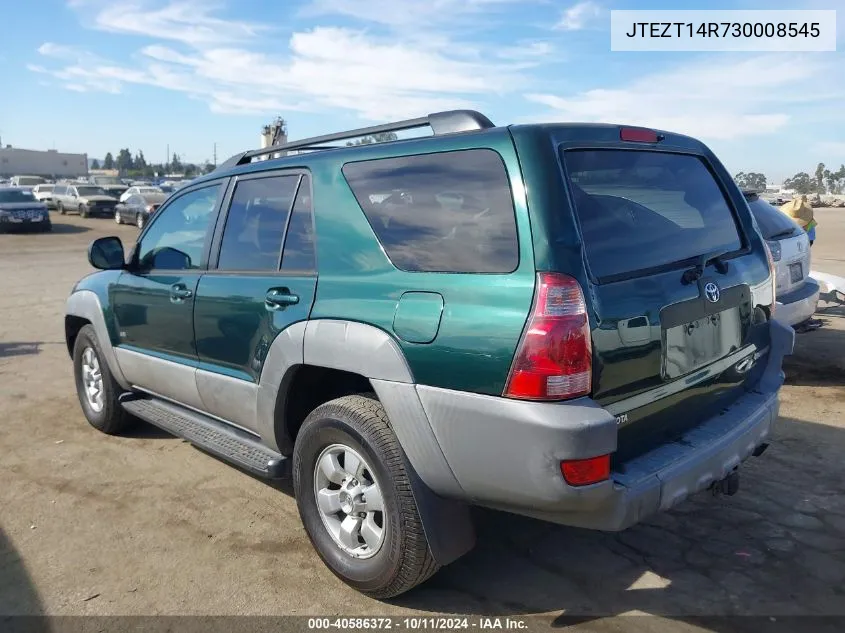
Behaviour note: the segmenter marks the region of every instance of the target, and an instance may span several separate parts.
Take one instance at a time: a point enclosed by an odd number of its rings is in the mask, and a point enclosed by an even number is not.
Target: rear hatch
[[[764,246],[753,233],[750,215],[735,187],[716,174],[724,171],[702,145],[700,151],[679,150],[669,142],[664,143],[570,146],[561,150],[570,197],[582,239],[589,285],[586,291],[591,314],[593,354],[593,398],[616,416],[620,428],[615,467],[620,469],[626,459],[679,437],[683,432],[729,406],[759,374],[759,360],[768,345],[767,312],[754,304],[760,301],[759,285],[770,279]],[[770,285],[766,306],[772,303]]]
[[[776,274],[776,292],[779,297],[800,289],[808,279],[811,265],[809,239],[805,231],[795,222],[785,214],[755,194],[745,193],[746,199],[759,228],[762,237],[766,240],[775,262]]]

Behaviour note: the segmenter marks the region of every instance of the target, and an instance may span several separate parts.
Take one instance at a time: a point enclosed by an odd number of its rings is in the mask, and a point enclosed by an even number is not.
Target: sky
[[[836,167],[845,162],[845,0],[801,0],[689,1],[686,9],[837,9],[837,53],[725,53],[610,52],[610,9],[669,9],[680,5],[672,1],[594,0],[29,0],[4,8],[0,32],[0,140],[17,147],[83,152],[96,159],[124,147],[143,152],[148,162],[163,162],[168,148],[188,162],[212,161],[215,143],[219,162],[240,151],[258,147],[261,127],[281,115],[293,139],[457,108],[479,109],[499,125],[547,121],[596,121],[651,126],[693,135],[710,145],[731,172],[762,171],[775,183],[799,171],[814,171],[818,161]]]

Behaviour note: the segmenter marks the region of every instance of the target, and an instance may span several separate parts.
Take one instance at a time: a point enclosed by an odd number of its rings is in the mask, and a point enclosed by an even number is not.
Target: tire
[[[66,213],[64,206],[62,202],[57,202],[56,207],[57,210],[60,215],[65,215]]]
[[[78,210],[80,217],[84,218],[88,218],[89,216],[89,212],[87,206],[83,204],[79,204]]]
[[[78,398],[88,422],[95,428],[104,433],[113,435],[121,433],[131,427],[134,420],[121,406],[118,399],[123,390],[112,375],[105,360],[93,327],[89,324],[84,326],[79,332],[74,345],[73,356],[74,375]],[[89,399],[85,383],[86,376],[90,374],[82,367],[86,365],[91,366],[91,357],[86,355],[90,352],[93,356],[101,378],[101,399],[96,403]]]
[[[52,223],[47,223],[42,229],[43,232],[51,232],[52,230]]]
[[[136,214],[136,224],[139,230],[143,229],[145,225],[145,221],[144,217],[140,214]]]
[[[120,212],[121,211],[115,211],[114,215],[114,219],[117,224],[123,224],[122,218]]]
[[[391,598],[407,591],[426,580],[440,568],[431,554],[412,492],[406,468],[406,457],[390,426],[385,410],[376,399],[360,395],[352,395],[333,400],[318,407],[307,416],[296,439],[293,458],[293,484],[300,516],[310,540],[323,561],[336,576],[358,591],[377,599]],[[362,513],[368,518],[358,520],[358,534],[363,535],[367,523],[377,528],[380,514],[382,535],[378,546],[371,548],[367,543],[374,541],[372,528],[367,532],[371,538],[355,537],[356,550],[350,552],[329,530],[329,524],[340,525],[341,519],[360,515],[356,511],[367,507],[354,505],[344,496],[346,489],[355,495],[373,485],[380,491],[382,511]],[[364,465],[358,472],[354,488],[342,487],[330,482],[318,465],[322,457],[332,454],[341,450],[333,460],[342,470],[352,457],[360,458]],[[317,498],[319,488],[327,495],[338,494],[337,503],[345,503],[351,514],[346,515],[340,504],[334,513],[321,511]],[[371,501],[379,496],[369,494]],[[368,497],[354,496],[359,501]]]

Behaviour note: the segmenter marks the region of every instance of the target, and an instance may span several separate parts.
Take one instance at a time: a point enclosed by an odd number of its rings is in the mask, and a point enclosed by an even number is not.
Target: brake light
[[[628,142],[635,142],[656,143],[662,140],[661,135],[651,129],[631,127],[624,127],[620,129],[620,140]]]
[[[561,471],[566,482],[573,486],[580,486],[592,484],[609,479],[610,473],[610,454],[585,459],[573,460],[566,460],[561,462]]]
[[[774,316],[776,305],[776,280],[777,282],[775,263],[774,258],[768,243],[763,241],[767,257],[770,276],[769,278],[771,286],[771,295],[770,318]]]
[[[560,400],[587,395],[591,390],[592,356],[590,332],[584,296],[580,286],[576,280],[566,275],[555,273],[537,273],[537,291],[528,324],[517,350],[503,395],[510,398],[530,400]]]

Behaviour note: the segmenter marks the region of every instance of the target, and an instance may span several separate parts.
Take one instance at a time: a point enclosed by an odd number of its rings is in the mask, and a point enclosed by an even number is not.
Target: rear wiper
[[[789,228],[791,229],[786,229],[773,235],[768,238],[768,240],[776,240],[792,236],[795,232],[795,228]]]
[[[726,250],[721,250],[707,253],[700,256],[696,265],[684,272],[681,280],[684,285],[688,285],[700,279],[703,274],[705,269],[711,262],[715,264],[716,270],[721,274],[727,274],[729,267],[728,263],[721,258],[731,251]]]

